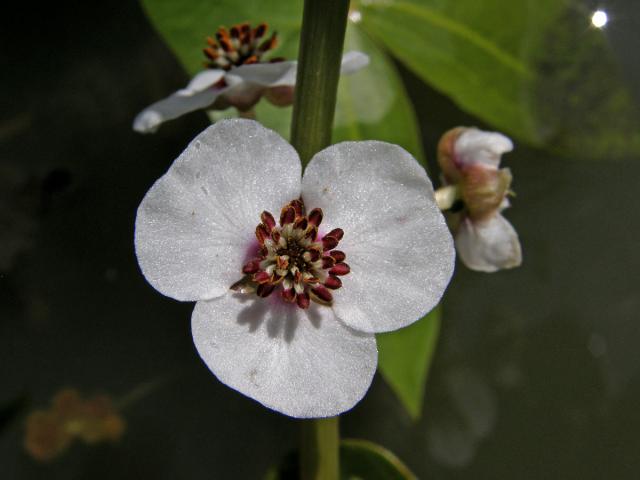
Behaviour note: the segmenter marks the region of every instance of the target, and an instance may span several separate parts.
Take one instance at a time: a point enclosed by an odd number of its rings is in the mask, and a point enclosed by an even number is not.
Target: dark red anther
[[[305,292],[302,293],[297,295],[296,300],[297,306],[303,309],[307,309],[308,308],[310,304],[310,300],[309,295]]]
[[[224,26],[220,26],[217,31],[216,34],[216,36],[218,39],[228,37],[229,35],[228,31]]]
[[[266,23],[260,23],[254,30],[254,36],[257,38],[261,38],[266,32],[268,27]]]
[[[263,42],[258,48],[258,50],[262,52],[266,52],[274,48],[277,44],[277,34],[278,33],[274,32],[271,37]]]
[[[258,287],[256,292],[258,296],[262,297],[264,298],[269,296],[273,291],[275,287],[275,285],[267,284],[260,284]]]
[[[318,228],[317,227],[313,225],[309,225],[305,234],[305,237],[310,239],[313,241],[315,241],[317,237],[318,232]]]
[[[260,245],[263,245],[266,239],[270,237],[270,234],[267,228],[264,224],[258,224],[255,231],[256,237]]]
[[[331,275],[325,280],[324,284],[327,288],[335,290],[335,289],[339,289],[342,285],[342,282],[338,277]]]
[[[315,249],[311,249],[307,251],[309,252],[311,258],[310,259],[311,262],[315,262],[320,259],[321,253],[318,249],[313,248]]]
[[[295,199],[297,200],[293,200],[288,204],[291,205],[294,209],[296,214],[296,218],[304,215],[304,205],[301,200]]]
[[[248,65],[258,63],[259,61],[258,57],[256,55],[252,55],[245,60],[243,61],[243,65]]]
[[[326,236],[330,236],[335,238],[339,241],[342,240],[342,239],[344,235],[344,231],[340,228],[336,228],[329,232]]]
[[[330,250],[331,250],[337,246],[339,242],[337,238],[333,237],[334,236],[326,235],[322,240],[323,247],[325,251]]]
[[[330,256],[338,263],[343,262],[346,258],[346,254],[343,252],[338,250],[334,250],[330,252]]]
[[[323,269],[327,269],[331,268],[336,264],[335,259],[330,256],[323,256],[322,259],[322,267]]]
[[[321,224],[323,217],[323,213],[321,209],[319,208],[315,208],[308,214],[309,223],[316,226],[317,227]]]
[[[350,268],[348,264],[344,263],[337,263],[329,272],[330,274],[335,275],[345,275],[349,273],[350,272]]]
[[[264,225],[266,225],[268,230],[270,231],[276,226],[276,222],[273,216],[270,212],[266,211],[263,211],[261,215],[261,220]]]
[[[209,58],[212,60],[215,60],[219,55],[217,51],[210,47],[206,47],[208,48],[203,49],[204,54]]]
[[[229,38],[221,38],[223,39],[219,39],[219,43],[223,50],[227,53],[231,52],[231,51],[235,50],[233,47]]]
[[[253,275],[253,280],[257,283],[263,284],[269,282],[271,279],[271,275],[264,271],[259,271]]]
[[[306,230],[308,225],[308,221],[306,217],[298,217],[296,221],[295,220],[294,228],[304,230]]]
[[[294,207],[290,205],[286,205],[282,210],[280,218],[280,222],[281,226],[292,223],[294,222],[296,215],[296,213]]]
[[[231,27],[230,32],[230,36],[233,38],[237,38],[240,36],[240,32],[239,25],[235,25]]]
[[[258,272],[260,268],[260,259],[253,259],[245,264],[243,267],[242,272],[246,274],[252,274]]]
[[[327,303],[331,302],[333,297],[331,293],[328,289],[321,285],[317,285],[311,289],[311,292],[320,300]]]
[[[296,294],[294,288],[289,288],[291,289],[283,289],[281,293],[282,298],[287,302],[290,303],[294,303],[296,300]]]

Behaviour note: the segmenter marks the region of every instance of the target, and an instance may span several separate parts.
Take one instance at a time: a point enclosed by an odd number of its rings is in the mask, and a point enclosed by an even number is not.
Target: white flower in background
[[[519,266],[522,261],[521,247],[517,233],[501,213],[509,204],[508,197],[512,176],[509,168],[499,169],[501,155],[512,150],[513,145],[510,139],[500,133],[482,131],[476,128],[458,127],[445,133],[441,139],[438,148],[438,160],[443,172],[444,182],[450,187],[439,190],[438,201],[446,209],[450,208],[453,213],[453,227],[456,247],[459,255],[464,264],[471,269],[479,271],[490,272]]]
[[[267,61],[262,60],[263,55],[275,48],[277,41],[276,33],[263,41],[268,26],[264,23],[253,29],[247,23],[233,26],[229,31],[221,26],[216,35],[216,40],[207,37],[208,47],[203,50],[208,60],[205,64],[207,69],[195,75],[186,87],[151,105],[137,115],[133,123],[133,130],[142,133],[151,133],[156,131],[162,123],[199,109],[223,110],[233,106],[240,112],[249,112],[263,96],[273,104],[279,106],[292,105],[296,78],[297,61],[284,61],[278,58]],[[342,60],[341,73],[346,74],[354,73],[367,65],[370,59],[364,53],[352,51],[345,54]]]
[[[412,156],[398,146],[376,141],[339,143],[314,155],[303,176],[297,151],[277,134],[252,120],[236,119],[219,121],[195,138],[169,169],[149,190],[138,209],[135,234],[136,255],[144,276],[159,292],[181,301],[197,301],[191,320],[194,343],[204,362],[222,382],[270,408],[294,417],[321,417],[337,415],[353,407],[365,395],[376,369],[377,351],[374,333],[398,329],[417,321],[438,303],[452,275],[455,255],[451,235],[436,204],[430,179]]]

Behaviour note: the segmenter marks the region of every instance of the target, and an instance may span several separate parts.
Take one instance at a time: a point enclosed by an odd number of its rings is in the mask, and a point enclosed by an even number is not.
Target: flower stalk
[[[330,145],[343,47],[349,8],[349,0],[305,0],[301,34],[291,136],[291,143],[298,152],[304,168],[314,154]],[[339,478],[339,417],[308,420],[302,422],[300,461],[301,475],[302,480],[331,480]]]
[[[350,0],[305,0],[301,34],[291,135],[291,143],[298,151],[304,168],[315,153],[330,145],[333,120],[335,109],[340,68]]]
[[[339,478],[339,416],[327,418],[303,420],[301,428],[300,477],[304,480],[335,480]]]

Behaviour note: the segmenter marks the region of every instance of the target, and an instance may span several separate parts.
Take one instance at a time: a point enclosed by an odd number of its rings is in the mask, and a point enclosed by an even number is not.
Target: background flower
[[[458,127],[447,132],[442,136],[438,148],[438,161],[442,169],[444,183],[449,186],[448,192],[452,192],[445,208],[451,209],[453,217],[450,222],[454,231],[456,248],[463,263],[473,270],[491,272],[519,266],[523,260],[518,236],[514,228],[500,213],[510,205],[508,198],[512,177],[510,169],[499,169],[502,154],[514,149],[511,140],[500,133],[482,131],[476,128]]]
[[[279,61],[272,63],[256,63],[244,64],[228,69],[209,69],[196,74],[186,87],[155,103],[146,108],[134,118],[133,129],[141,133],[154,133],[163,122],[177,118],[187,113],[201,109],[223,110],[233,106],[241,112],[250,111],[263,96],[274,105],[287,106],[292,104],[296,77],[297,61]],[[349,75],[356,72],[367,65],[369,60],[366,54],[352,50],[343,56],[341,73]]]

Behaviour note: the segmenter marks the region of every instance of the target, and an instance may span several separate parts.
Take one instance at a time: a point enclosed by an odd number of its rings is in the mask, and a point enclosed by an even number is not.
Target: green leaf
[[[534,145],[549,145],[558,150],[593,157],[614,157],[640,151],[640,114],[628,91],[619,77],[601,32],[590,28],[587,13],[573,8],[571,0],[483,0],[373,0],[361,3],[362,27],[385,45],[390,52],[426,82],[449,96],[461,107],[497,128]]]
[[[377,335],[379,354],[379,369],[386,381],[392,388],[412,418],[417,420],[421,414],[426,382],[432,358],[435,350],[440,327],[440,309],[436,308],[422,319],[410,326],[397,331]]]
[[[369,441],[354,439],[342,439],[340,446],[340,480],[413,480],[417,478],[395,454],[381,446]],[[279,465],[270,468],[263,480],[299,480],[299,458],[297,452],[292,452],[283,458]]]
[[[354,439],[346,439],[341,442],[340,454],[341,470],[341,479],[348,480],[364,479],[369,480],[415,480],[417,477],[390,451],[381,446],[369,441]]]

